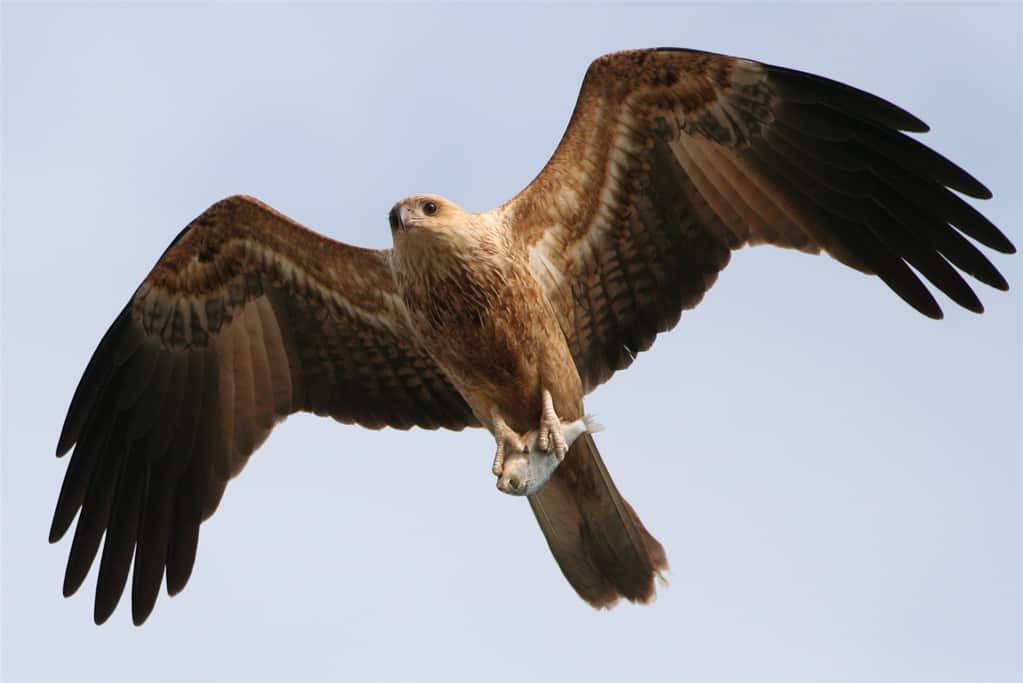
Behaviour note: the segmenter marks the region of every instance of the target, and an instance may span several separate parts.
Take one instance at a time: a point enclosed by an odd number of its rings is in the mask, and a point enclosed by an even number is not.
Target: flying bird
[[[885,100],[826,78],[729,56],[679,49],[646,49],[608,54],[591,63],[562,142],[537,177],[507,203],[484,213],[470,213],[438,195],[416,195],[398,202],[388,215],[394,248],[372,251],[321,237],[252,197],[232,196],[216,203],[190,223],[169,246],[100,341],[74,394],[57,446],[58,456],[73,450],[54,513],[49,540],[59,540],[78,516],[64,579],[64,595],[77,591],[101,547],[94,615],[98,624],[112,615],[132,569],[132,616],[139,625],[150,615],[164,578],[169,595],[183,590],[194,567],[200,524],[216,510],[226,487],[279,421],[300,410],[371,428],[487,428],[495,438],[494,473],[533,442],[557,461],[527,499],[562,573],[579,595],[595,608],[653,599],[656,577],[668,567],[664,551],[616,488],[588,430],[565,441],[562,428],[584,418],[584,396],[624,368],[702,299],[737,248],[761,243],[827,255],[848,266],[876,276],[912,307],[933,319],[943,315],[924,279],[968,311],[984,310],[963,274],[1002,291],[1008,283],[975,243],[1006,254],[1015,250],[1004,234],[956,193],[989,199],[990,191],[964,170],[904,133],[929,130],[921,120]]]

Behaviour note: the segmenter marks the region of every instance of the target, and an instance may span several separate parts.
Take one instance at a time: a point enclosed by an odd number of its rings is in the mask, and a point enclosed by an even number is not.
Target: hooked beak
[[[389,214],[389,221],[391,226],[392,234],[399,232],[406,232],[415,225],[417,218],[413,215],[412,210],[409,206],[403,204],[393,208]]]
[[[392,233],[393,234],[399,231],[404,232],[406,229],[404,213],[405,211],[404,207],[394,206],[389,213],[389,222]]]

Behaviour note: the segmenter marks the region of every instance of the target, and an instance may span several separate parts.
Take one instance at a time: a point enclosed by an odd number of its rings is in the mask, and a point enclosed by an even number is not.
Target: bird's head
[[[466,258],[474,258],[482,250],[496,254],[495,242],[501,240],[501,231],[493,229],[493,223],[487,215],[468,212],[452,202],[436,195],[414,195],[398,202],[390,211],[389,218],[396,261],[406,273],[421,270],[426,262],[433,271],[442,270]]]
[[[500,243],[503,238],[501,230],[494,230],[494,221],[487,215],[468,212],[452,202],[435,195],[415,195],[397,202],[388,214],[393,243],[391,266],[401,293],[429,291],[438,278],[447,279],[463,283],[466,265],[483,271],[497,259],[480,259],[483,254],[493,257],[501,252]]]
[[[396,243],[416,233],[424,234],[442,234],[451,232],[468,223],[469,214],[452,202],[435,195],[415,195],[397,202],[389,212],[389,223],[393,238]]]

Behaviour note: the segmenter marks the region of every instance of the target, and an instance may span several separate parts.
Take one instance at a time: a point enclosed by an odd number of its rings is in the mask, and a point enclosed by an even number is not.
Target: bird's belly
[[[489,411],[496,408],[504,419],[514,430],[525,431],[534,427],[540,413],[542,385],[541,368],[545,348],[524,331],[512,332],[504,320],[492,320],[480,327],[460,330],[460,334],[437,334],[427,343],[428,350],[484,424],[490,423]]]
[[[576,419],[582,416],[581,383],[562,331],[540,292],[523,291],[522,287],[509,287],[494,292],[481,303],[480,297],[461,297],[456,294],[424,301],[407,301],[413,322],[427,351],[444,371],[484,425],[491,422],[490,412],[496,409],[512,429],[522,432],[535,428],[541,412],[542,390],[551,391],[557,413],[568,419]]]

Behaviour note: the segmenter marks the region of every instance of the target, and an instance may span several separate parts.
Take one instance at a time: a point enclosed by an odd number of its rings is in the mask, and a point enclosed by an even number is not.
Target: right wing
[[[123,592],[134,552],[132,602],[134,623],[141,624],[153,609],[165,568],[171,596],[185,587],[194,563],[200,523],[215,511],[228,480],[239,472],[276,423],[295,411],[308,411],[368,427],[460,429],[478,424],[469,407],[435,364],[415,343],[391,274],[388,251],[362,249],[321,237],[252,198],[237,196],[220,201],[194,220],[165,252],[100,342],[74,394],[56,450],[59,457],[75,446],[55,510],[49,541],[60,540],[81,508],[64,580],[64,595],[73,594],[84,581],[105,532],[93,618],[100,624],[109,617]]]
[[[898,295],[925,315],[939,319],[942,311],[921,277],[971,311],[982,312],[981,302],[959,271],[998,289],[1009,289],[1006,280],[968,237],[999,252],[1014,253],[1014,246],[1000,230],[952,190],[978,198],[991,197],[986,187],[947,159],[899,131],[926,131],[924,122],[878,97],[822,77],[724,55],[666,48],[615,53],[598,58],[587,71],[571,120],[559,146],[541,173],[513,199],[496,210],[501,221],[518,237],[564,331],[587,393],[625,367],[661,333],[675,327],[682,312],[697,305],[730,259],[731,252],[746,245],[767,244],[814,253],[825,251],[844,264],[878,276]]]

